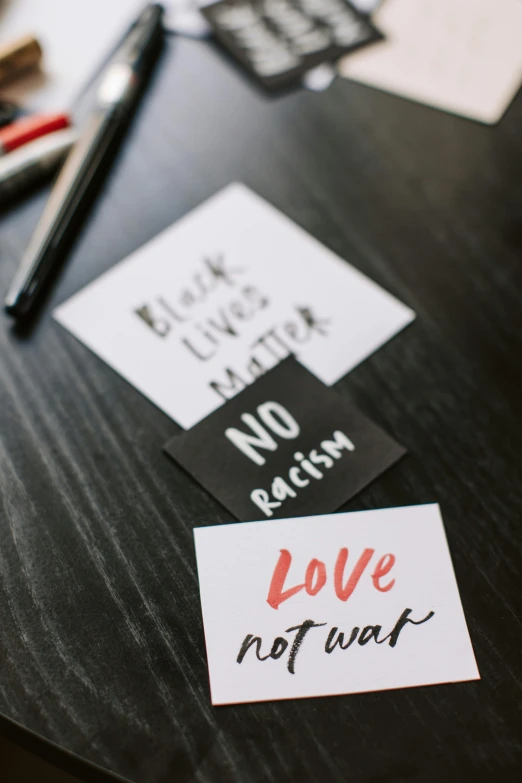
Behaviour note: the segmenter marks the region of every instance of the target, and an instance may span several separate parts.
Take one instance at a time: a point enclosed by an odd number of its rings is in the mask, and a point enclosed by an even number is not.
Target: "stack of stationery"
[[[239,524],[209,525],[194,532],[212,702],[218,704],[340,694],[479,679],[438,505],[331,514],[404,457],[407,449],[331,387],[415,320],[414,312],[242,184],[231,184],[56,309],[54,316],[61,325],[185,429],[163,445],[173,471],[182,470],[238,520]],[[150,72],[162,38],[163,7],[153,3],[140,12],[102,72],[91,114],[76,138],[63,114],[19,119],[0,132],[0,149],[27,177],[27,151],[40,144],[40,166],[49,165],[72,148],[6,297],[6,311],[17,320],[31,316],[57,264],[96,174],[109,158],[112,146]],[[250,71],[268,86],[278,86],[331,59],[381,37],[366,15],[342,0],[267,0],[261,4],[220,0],[203,9],[216,34]]]
[[[185,429],[166,443],[165,452],[189,475],[241,522],[214,526],[211,513],[194,533],[212,701],[214,705],[341,694],[480,679],[437,506],[432,505],[329,515],[405,456],[405,448],[330,387],[414,319],[413,312],[241,184],[230,185],[57,308],[54,315],[61,324]]]

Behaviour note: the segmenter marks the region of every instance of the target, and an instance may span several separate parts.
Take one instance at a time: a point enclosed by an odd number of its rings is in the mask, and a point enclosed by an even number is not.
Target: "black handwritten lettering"
[[[190,284],[185,286],[173,301],[164,293],[154,299],[154,304],[146,303],[133,310],[157,335],[164,337],[171,332],[174,325],[183,324],[190,320],[193,309],[200,303],[206,301],[211,293],[221,284],[231,289],[236,286],[238,277],[245,272],[243,268],[228,266],[222,253],[215,256],[204,258],[202,268],[193,275]],[[250,318],[257,309],[261,309],[268,304],[268,299],[261,294],[252,286],[243,286],[242,294],[250,305],[249,311],[242,308],[240,302],[232,303],[231,314],[238,313],[238,320]],[[225,329],[229,335],[235,336],[232,326],[229,322],[222,326],[219,322],[213,326],[219,331]],[[222,323],[228,318],[222,309],[219,315]],[[160,317],[154,314],[154,307],[160,307],[162,312]]]
[[[256,656],[258,660],[263,661],[267,660],[271,655],[261,656],[260,652],[262,643],[262,639],[258,636],[253,636],[252,634],[248,634],[245,638],[243,642],[239,653],[237,659],[237,663],[242,663],[243,659],[250,648],[254,645],[256,645]]]
[[[247,634],[243,642],[236,660],[240,665],[245,657],[249,649],[255,645],[255,652],[256,656],[259,661],[265,661],[270,658],[276,660],[280,658],[288,647],[288,641],[282,637],[276,637],[272,645],[270,653],[264,656],[261,655],[261,651],[262,641],[261,637],[250,634]]]
[[[331,627],[328,633],[324,647],[325,654],[333,654],[338,649],[346,652],[357,640],[358,645],[363,647],[373,640],[376,644],[381,645],[387,642],[393,649],[396,645],[401,631],[408,623],[414,626],[419,626],[427,622],[434,616],[435,612],[431,611],[422,619],[417,621],[410,618],[412,610],[408,608],[402,612],[393,629],[386,637],[378,639],[383,627],[379,624],[365,626],[361,632],[360,626],[353,626],[348,639],[345,643],[345,634],[336,626]],[[282,657],[290,643],[282,635],[275,638],[267,655],[261,655],[263,641],[261,637],[248,633],[242,643],[237,659],[237,663],[241,664],[249,650],[254,646],[256,659],[263,662],[269,659],[277,660]],[[325,627],[327,623],[318,623],[312,620],[306,620],[300,624],[286,629],[284,634],[295,634],[286,663],[286,668],[290,674],[295,674],[297,656],[309,631],[314,628]]]
[[[187,309],[191,308],[199,301],[201,301],[201,297],[197,297],[197,296],[191,289],[186,289],[181,293],[180,300],[182,305]]]
[[[236,372],[229,368],[225,368],[226,381],[224,382],[211,381],[209,385],[222,399],[226,400],[238,393],[242,389],[246,387],[249,384],[241,378]]]
[[[242,290],[244,297],[255,307],[260,310],[265,308],[269,305],[270,301],[266,296],[262,294],[253,286],[245,286]]]
[[[165,319],[153,317],[150,306],[144,305],[135,309],[134,312],[157,334],[161,337],[165,337],[170,331],[170,325]]]
[[[300,625],[286,629],[286,633],[297,631],[289,656],[287,666],[288,670],[291,674],[295,674],[295,663],[296,657],[308,632],[313,628],[324,626],[327,623],[316,623],[311,620],[306,620]]]
[[[292,353],[290,348],[286,345],[277,333],[275,327],[268,330],[253,342],[250,347],[254,350],[260,347],[266,349],[270,356],[278,361],[288,356]],[[275,348],[273,343],[275,343]]]
[[[181,323],[185,322],[187,319],[182,317],[177,311],[173,309],[169,303],[162,297],[157,297],[157,301],[165,310],[176,322]]]
[[[273,644],[271,649],[270,656],[272,659],[276,659],[280,658],[288,647],[288,641],[282,637],[276,637]]]
[[[333,627],[330,631],[325,646],[325,652],[331,654],[337,645],[343,650],[348,648],[355,640],[360,630],[359,626],[353,628],[348,642],[344,645],[344,633],[338,631],[338,627]]]
[[[202,361],[206,361],[211,358],[217,352],[214,350],[207,353],[202,353],[203,347],[201,351],[187,338],[182,338],[181,342],[187,347],[192,354]]]
[[[256,357],[252,358],[247,366],[247,371],[250,377],[254,380],[267,372],[267,368],[262,365]]]
[[[326,319],[318,319],[309,307],[299,307],[297,310],[311,331],[316,331],[323,336],[327,336],[328,333],[325,327],[331,322]]]
[[[212,276],[216,282],[222,281],[229,286],[232,287],[236,284],[235,277],[244,273],[245,272],[244,268],[240,268],[226,267],[225,259],[223,254],[220,254],[213,259],[209,258],[205,258],[205,263]]]
[[[358,642],[359,645],[363,646],[369,642],[373,638],[378,644],[378,637],[379,633],[382,629],[382,626],[378,625],[373,626],[369,625],[364,628],[359,637]]]
[[[416,621],[408,618],[412,611],[412,610],[407,607],[401,615],[391,633],[383,639],[377,642],[381,644],[389,640],[389,646],[394,648],[397,643],[399,635],[404,627],[409,623],[416,625],[420,625],[428,621],[434,616],[435,612],[431,611],[422,620]]]
[[[218,311],[217,317],[208,319],[208,324],[213,327],[216,331],[227,334],[234,337],[238,337],[238,332],[233,328],[223,308]],[[218,322],[217,318],[221,319]]]

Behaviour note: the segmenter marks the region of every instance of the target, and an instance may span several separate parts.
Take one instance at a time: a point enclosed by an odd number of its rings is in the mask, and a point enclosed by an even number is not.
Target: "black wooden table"
[[[522,94],[517,98],[498,127],[485,127],[341,79],[322,95],[299,90],[273,99],[265,96],[211,45],[172,38],[105,186],[34,329],[19,333],[3,315],[0,326],[0,628],[0,703],[4,731],[88,780],[107,771],[138,783],[316,783],[366,783],[516,780],[522,768],[521,632],[522,498]],[[228,521],[228,513],[160,451],[177,426],[51,319],[51,309],[192,208],[233,180],[243,181],[327,245],[416,310],[417,321],[336,385],[339,390],[408,447],[410,455],[346,506],[350,510],[439,501],[441,505],[467,619],[482,681],[350,696],[213,708],[210,701],[192,533],[192,527]],[[0,220],[0,289],[3,295],[44,203],[43,191]]]

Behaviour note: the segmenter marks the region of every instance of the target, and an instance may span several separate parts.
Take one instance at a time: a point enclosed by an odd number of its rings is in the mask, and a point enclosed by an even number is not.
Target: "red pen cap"
[[[6,126],[0,130],[0,155],[5,154],[33,140],[52,132],[68,127],[70,124],[70,119],[68,115],[64,114],[55,114],[51,115],[34,115],[21,119]]]

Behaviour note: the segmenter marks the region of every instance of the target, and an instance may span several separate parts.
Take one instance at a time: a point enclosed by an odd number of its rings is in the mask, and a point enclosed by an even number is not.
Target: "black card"
[[[219,0],[200,9],[210,23],[217,38],[243,65],[269,88],[281,86],[289,83],[317,64],[335,59],[345,53],[383,37],[364,15],[359,12],[346,0]]]
[[[334,511],[405,454],[405,449],[339,395],[290,357],[263,376],[190,430],[170,440],[164,449],[241,521],[311,515]]]

